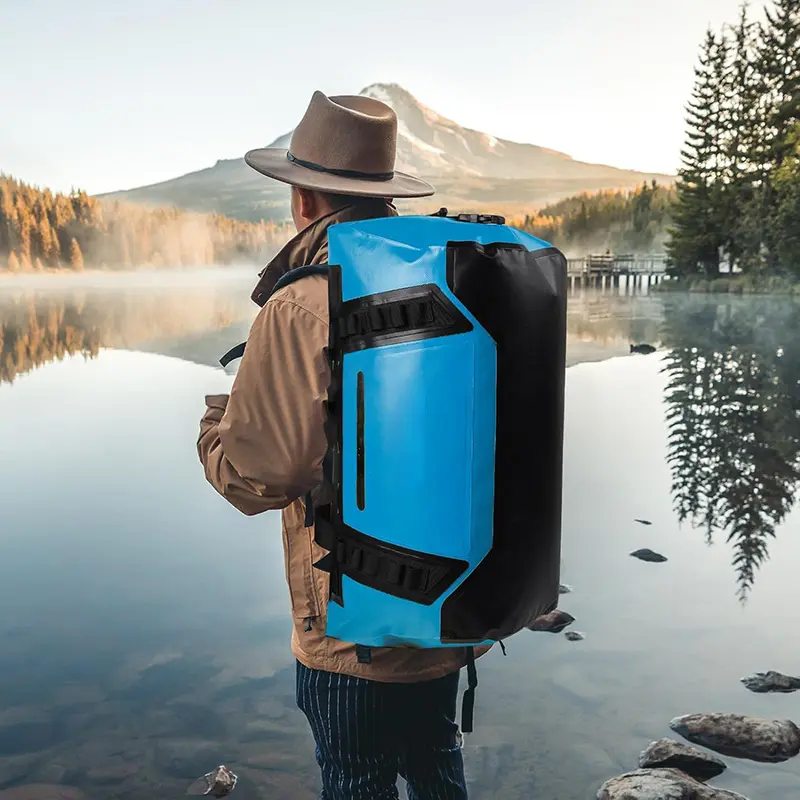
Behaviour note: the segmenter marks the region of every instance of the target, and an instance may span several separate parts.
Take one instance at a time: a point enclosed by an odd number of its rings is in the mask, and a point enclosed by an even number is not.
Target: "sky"
[[[644,171],[673,173],[678,166],[685,104],[690,95],[698,47],[709,24],[716,29],[738,18],[740,0],[508,0],[495,4],[479,0],[138,0],[134,2],[99,0],[0,0],[0,66],[4,79],[0,132],[0,171],[28,182],[66,192],[73,187],[96,193],[146,185],[213,165],[218,159],[239,157],[252,147],[265,146],[296,125],[316,88],[330,95],[356,93],[373,82],[397,82],[430,108],[462,125],[503,138],[554,148],[581,160]]]

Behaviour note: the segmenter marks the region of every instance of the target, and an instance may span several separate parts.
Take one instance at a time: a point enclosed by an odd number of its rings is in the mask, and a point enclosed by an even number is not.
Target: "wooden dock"
[[[568,259],[568,273],[570,289],[583,288],[607,289],[624,287],[626,291],[633,291],[654,285],[664,280],[666,276],[666,256],[661,254],[638,256],[626,254],[621,255],[605,253],[607,254],[591,254],[581,258]]]

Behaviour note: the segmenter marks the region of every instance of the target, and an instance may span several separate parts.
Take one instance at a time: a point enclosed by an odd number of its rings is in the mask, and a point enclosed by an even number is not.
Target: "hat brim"
[[[428,182],[396,170],[392,179],[378,181],[374,180],[345,177],[319,171],[302,166],[287,160],[287,149],[273,148],[261,148],[252,150],[246,153],[244,159],[249,166],[263,175],[293,186],[330,193],[369,197],[394,198],[407,198],[432,196],[435,190]]]

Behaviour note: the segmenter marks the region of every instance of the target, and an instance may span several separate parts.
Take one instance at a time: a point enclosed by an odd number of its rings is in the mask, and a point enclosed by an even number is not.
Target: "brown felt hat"
[[[288,150],[279,148],[261,148],[248,151],[244,157],[247,164],[264,175],[294,186],[337,194],[390,198],[419,197],[434,195],[434,188],[425,181],[394,169],[397,140],[397,117],[392,108],[376,99],[360,95],[328,96],[317,90],[313,95],[304,116],[293,132]]]

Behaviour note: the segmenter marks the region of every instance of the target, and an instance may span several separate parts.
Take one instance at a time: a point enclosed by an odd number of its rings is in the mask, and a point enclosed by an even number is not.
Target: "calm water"
[[[199,273],[115,281],[0,286],[0,789],[35,784],[76,786],[75,798],[164,798],[182,795],[191,780],[224,761],[242,777],[235,797],[312,800],[319,785],[311,740],[295,700],[278,514],[243,518],[205,484],[194,446],[204,394],[228,390],[232,377],[214,366],[217,356],[245,336],[255,310],[248,298],[254,275]],[[800,719],[800,695],[753,695],[739,683],[741,676],[768,668],[800,674],[797,585],[800,568],[800,514],[794,505],[800,438],[800,305],[776,299],[578,296],[571,299],[565,457],[563,580],[575,589],[561,601],[586,641],[571,643],[561,635],[522,633],[480,661],[475,731],[464,752],[474,798],[586,800],[607,777],[634,768],[638,753],[680,713],[717,710]],[[762,766],[728,758],[729,770],[717,783],[759,800],[782,800],[800,795],[800,761]],[[646,546],[669,556],[665,564],[642,563],[627,553]],[[627,356],[631,340],[661,344],[655,356]]]

